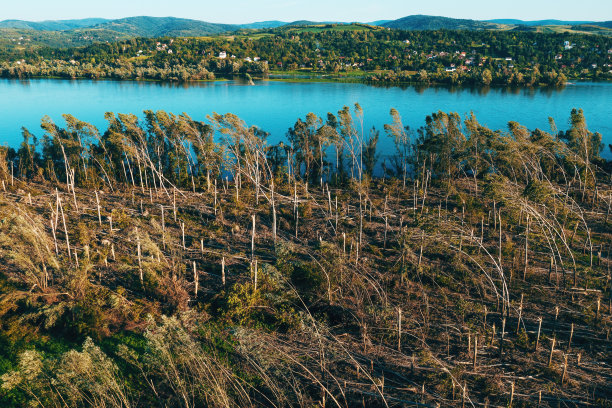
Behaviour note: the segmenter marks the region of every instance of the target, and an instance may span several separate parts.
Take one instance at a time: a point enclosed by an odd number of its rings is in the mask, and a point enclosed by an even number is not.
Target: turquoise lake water
[[[607,144],[612,143],[612,84],[587,82],[568,85],[561,89],[530,89],[417,87],[379,87],[354,83],[257,81],[253,87],[241,81],[227,81],[185,84],[163,84],[151,82],[75,81],[42,79],[23,81],[2,79],[0,83],[0,143],[16,147],[21,141],[21,127],[25,126],[37,136],[41,136],[40,119],[47,114],[59,124],[64,124],[60,114],[67,113],[97,126],[102,132],[106,129],[105,112],[140,114],[145,109],[164,110],[178,114],[184,112],[198,120],[205,120],[207,114],[232,112],[246,121],[248,125],[256,125],[270,133],[269,142],[276,142],[284,138],[288,128],[311,111],[325,119],[327,112],[337,113],[345,104],[351,106],[357,102],[364,108],[366,130],[374,126],[380,130],[390,121],[389,110],[393,107],[399,111],[405,124],[417,128],[423,125],[426,116],[436,111],[457,112],[463,116],[473,110],[479,122],[493,129],[506,129],[507,121],[514,120],[531,129],[537,128],[549,130],[548,117],[553,117],[560,129],[566,129],[571,108],[583,108],[590,130],[602,133],[605,144],[604,156],[611,157]],[[381,135],[379,150],[382,154],[391,153],[391,141]]]

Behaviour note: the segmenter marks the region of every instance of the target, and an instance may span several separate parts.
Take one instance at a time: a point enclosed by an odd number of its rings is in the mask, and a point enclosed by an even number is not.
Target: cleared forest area
[[[310,114],[290,128],[287,142],[268,146],[265,133],[232,115],[211,115],[207,123],[162,112],[145,112],[144,117],[108,114],[109,127],[104,133],[68,115],[65,129],[44,118],[41,146],[24,129],[24,142],[18,150],[0,148],[0,401],[4,406],[185,407],[218,406],[610,406],[612,398],[611,323],[612,163],[600,157],[601,135],[588,130],[581,110],[571,111],[569,130],[531,131],[512,121],[504,132],[482,127],[474,117],[436,112],[415,132],[405,126],[394,109],[384,131],[394,142],[397,150],[378,176],[376,145],[381,133],[363,131],[363,110],[357,105],[322,119]]]

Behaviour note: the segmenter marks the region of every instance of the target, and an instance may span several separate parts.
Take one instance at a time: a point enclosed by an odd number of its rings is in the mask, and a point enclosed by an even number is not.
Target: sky
[[[612,19],[612,0],[526,0],[499,1],[493,0],[298,0],[233,0],[229,2],[204,0],[109,0],[97,1],[75,0],[4,0],[0,12],[0,20],[17,19],[34,21],[96,17],[109,18],[119,18],[133,16],[169,16],[187,18],[219,23],[244,23],[269,20],[294,21],[299,20],[328,21],[351,21],[370,22],[385,19],[395,19],[414,14],[422,14],[461,18],[481,19],[510,18],[529,20],[549,19],[606,21]]]

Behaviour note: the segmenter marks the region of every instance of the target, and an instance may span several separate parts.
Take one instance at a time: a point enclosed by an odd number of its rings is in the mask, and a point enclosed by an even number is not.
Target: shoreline
[[[338,77],[333,74],[316,74],[317,76],[293,74],[284,74],[276,72],[265,76],[251,76],[252,80],[261,81],[303,83],[349,83],[385,87],[404,87],[408,86],[419,87],[472,88],[503,88],[520,90],[525,89],[558,89],[581,83],[612,83],[612,79],[593,79],[585,78],[571,79],[560,85],[540,84],[529,86],[525,85],[483,84],[452,84],[444,82],[394,81],[383,81],[369,80],[364,76],[354,76]],[[103,78],[76,77],[70,78],[54,76],[33,76],[25,78],[4,76],[0,79],[19,81],[38,80],[88,81],[93,82],[103,81],[118,82],[135,82],[180,85],[185,85],[201,83],[227,82],[241,80],[249,80],[242,74],[237,75],[221,75],[213,79],[189,80],[185,81],[142,78],[120,79],[107,77]]]

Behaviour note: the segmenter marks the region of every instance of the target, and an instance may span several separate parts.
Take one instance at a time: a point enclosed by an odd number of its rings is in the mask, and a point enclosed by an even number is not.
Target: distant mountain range
[[[38,22],[34,22],[18,20],[8,20],[0,21],[0,28],[27,29],[39,31],[63,31],[81,28],[87,28],[99,25],[107,22],[111,20],[99,18],[86,18],[88,19],[70,20],[59,20],[55,21],[53,20]]]
[[[381,26],[386,23],[393,21],[391,20],[376,20],[378,21],[369,22],[368,24],[375,26]]]
[[[110,20],[99,18],[34,22],[17,20],[10,20],[0,21],[0,29],[11,30],[30,30],[39,32],[50,31],[72,36],[72,38],[93,38],[97,39],[108,38],[182,36],[186,37],[213,35],[236,31],[242,29],[273,29],[283,27],[288,27],[331,24],[347,24],[336,22],[316,22],[303,20],[292,22],[286,22],[274,20],[244,24],[225,24],[213,23],[190,19],[170,17],[151,17],[142,16]],[[612,29],[612,22],[572,21],[549,20],[527,21],[512,19],[499,19],[485,21],[422,15],[413,15],[394,20],[381,20],[368,23],[368,24],[393,29],[418,30],[448,29],[461,30],[512,29],[534,29],[541,26],[561,26],[584,27],[586,31],[596,31],[592,27],[606,31]]]
[[[299,20],[297,21],[289,22],[284,24],[284,26],[310,26],[317,25],[336,24],[348,24],[345,22],[340,22],[324,21],[320,22],[305,20]]]
[[[606,22],[590,23],[589,23],[600,27],[609,28],[607,29],[612,29],[612,21],[604,21]]]
[[[569,21],[549,19],[547,20],[541,20],[527,21],[515,19],[495,19],[486,21],[499,24],[512,25],[540,26],[547,25],[572,25],[591,24],[595,21]]]
[[[18,20],[10,20],[0,21],[0,28],[42,31],[71,31],[94,30],[101,31],[105,30],[132,36],[150,37],[171,36],[199,36],[223,33],[240,29],[253,29],[276,28],[289,23],[278,21],[257,22],[243,25],[211,23],[197,20],[171,17],[158,17],[138,16],[112,20],[93,18],[78,20],[69,20],[34,22]]]
[[[96,29],[107,30],[139,37],[157,37],[168,36],[179,37],[200,36],[214,34],[219,34],[225,32],[234,31],[238,28],[234,25],[228,24],[219,24],[206,22],[195,20],[170,17],[143,17],[132,17],[108,21],[90,28]]]
[[[442,29],[465,30],[500,29],[520,29],[523,27],[529,27],[534,29],[538,27],[551,26],[564,26],[580,28],[582,26],[593,26],[610,29],[612,28],[612,21],[597,22],[593,21],[569,21],[549,19],[545,20],[527,21],[515,19],[496,19],[483,21],[479,20],[461,19],[434,16],[420,15],[413,15],[402,18],[377,24],[383,27],[396,29],[415,30],[431,30]]]
[[[270,21],[265,21],[246,24],[239,25],[240,28],[247,29],[264,29],[277,28],[285,25],[289,23],[281,21],[276,20],[272,20]]]

